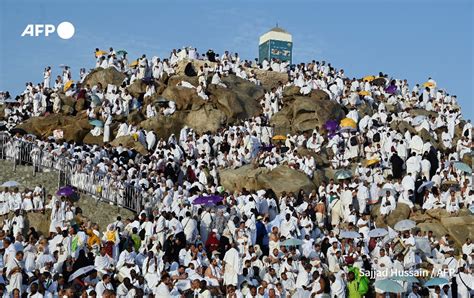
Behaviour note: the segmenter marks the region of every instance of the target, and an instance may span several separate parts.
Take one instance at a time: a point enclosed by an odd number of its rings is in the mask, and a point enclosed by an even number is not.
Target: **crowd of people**
[[[380,205],[378,216],[387,217],[404,203],[411,213],[442,209],[454,217],[473,206],[472,175],[462,162],[466,154],[471,154],[472,124],[462,119],[456,97],[439,88],[433,78],[410,89],[407,81],[388,78],[384,73],[375,78],[351,79],[328,63],[315,61],[294,65],[278,61],[242,61],[237,54],[216,55],[212,50],[201,56],[194,47],[174,50],[167,59],[141,57],[130,64],[125,51],[96,51],[96,67],[112,67],[127,75],[122,86],[81,86],[87,72],[81,69],[77,85],[73,83],[70,67],[65,66],[53,85],[51,67],[45,69],[43,82],[36,85],[28,83],[24,93],[14,100],[4,93],[6,126],[9,130],[29,117],[61,112],[61,101],[58,93],[65,92],[68,97],[91,99],[86,112],[90,120],[100,122],[93,131],[93,135],[103,135],[105,145],[98,146],[16,135],[2,146],[7,158],[16,158],[23,143],[33,144],[27,152],[33,164],[47,165],[58,170],[69,165],[72,186],[110,198],[122,206],[127,199],[126,188],[132,186],[140,190],[142,203],[135,217],[117,220],[104,228],[91,221],[79,222],[80,201],[51,195],[46,202],[35,200],[42,193],[6,189],[0,195],[0,209],[5,219],[0,239],[4,273],[0,289],[13,296],[27,293],[31,297],[83,296],[88,297],[222,297],[383,297],[389,290],[379,282],[395,282],[408,297],[468,297],[474,282],[472,272],[473,243],[468,238],[458,250],[449,235],[438,235],[412,227],[406,229],[380,228],[371,214],[375,205]],[[259,85],[256,68],[288,73],[288,82],[265,92],[258,100],[263,114],[212,133],[200,134],[184,126],[179,135],[159,140],[155,133],[121,121],[116,137],[132,135],[150,152],[145,155],[123,146],[111,147],[111,124],[120,116],[141,108],[148,118],[172,114],[177,107],[171,99],[165,107],[142,106],[142,99],[132,97],[126,88],[136,80],[151,80],[174,75],[181,60],[205,60],[205,65],[197,71],[199,86],[181,80],[180,86],[195,89],[201,100],[210,100],[206,91],[208,83],[227,88],[220,78],[231,73]],[[312,90],[322,90],[347,109],[346,117],[355,123],[354,127],[328,133],[320,127],[305,133],[284,136],[280,141],[273,140],[274,132],[268,121],[284,106],[283,89],[291,86],[299,87],[301,95],[310,95]],[[243,189],[231,192],[220,185],[219,170],[251,164],[270,169],[285,164],[312,178],[317,167],[314,154],[327,153],[332,168],[351,174],[324,182],[311,192],[275,194],[271,189]],[[49,235],[40,235],[33,229],[26,233],[19,223],[24,211],[40,211],[51,208]],[[418,272],[417,279],[390,279],[394,272]],[[401,132],[389,125],[396,121],[409,123],[416,130]],[[423,282],[436,276],[447,281],[428,287]],[[358,109],[362,105],[371,106],[374,114],[363,116]],[[200,198],[219,197],[216,204],[198,204]],[[144,96],[152,96],[156,91],[151,83]],[[417,135],[424,128],[431,142]],[[415,116],[414,109],[425,111],[428,116]],[[303,147],[311,154],[300,154]]]

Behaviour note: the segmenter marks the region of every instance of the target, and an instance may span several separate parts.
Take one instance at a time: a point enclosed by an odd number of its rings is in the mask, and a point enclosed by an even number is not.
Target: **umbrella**
[[[92,95],[91,98],[91,102],[95,104],[96,105],[100,105],[102,101],[101,100],[97,95]]]
[[[449,281],[447,279],[443,278],[433,278],[429,280],[423,285],[426,287],[432,286],[436,286],[443,285],[449,283]]]
[[[95,53],[96,58],[97,57],[99,57],[107,54],[108,52],[101,50],[97,51]]]
[[[374,165],[380,162],[380,160],[378,159],[369,159],[371,160],[366,160],[366,166],[369,166]]]
[[[74,274],[71,274],[68,280],[68,282],[70,282],[74,280],[76,278],[86,274],[96,269],[94,265],[90,265],[85,267],[80,268],[73,273]]]
[[[68,197],[74,194],[75,193],[74,189],[70,186],[66,186],[61,188],[56,192],[56,195],[60,196],[64,196]]]
[[[366,96],[370,95],[370,92],[366,91],[360,91],[358,94],[361,96]]]
[[[357,130],[356,128],[350,127],[343,127],[339,130],[342,132],[352,132]]]
[[[469,174],[472,174],[472,169],[468,164],[461,162],[454,162],[454,168],[458,170],[462,171]]]
[[[129,53],[125,50],[119,50],[115,53],[118,55],[124,55]]]
[[[63,90],[64,92],[68,90],[72,85],[74,82],[74,80],[68,80],[70,81],[66,82],[63,88]]]
[[[138,60],[134,60],[136,61],[131,62],[129,66],[131,67],[135,67],[138,66]]]
[[[374,283],[375,287],[379,289],[383,292],[388,293],[400,293],[404,292],[404,288],[397,282],[390,279],[381,279],[383,280],[379,280]]]
[[[280,135],[276,135],[272,137],[272,140],[285,140],[287,139],[286,136]]]
[[[68,66],[64,64],[60,64],[59,66],[60,68],[64,68],[68,67]]]
[[[20,128],[14,128],[9,131],[10,133],[10,134],[14,135],[18,134],[22,135],[26,135],[27,133],[24,129]]]
[[[361,237],[361,236],[358,232],[352,231],[341,231],[339,235],[342,238],[355,239]]]
[[[428,189],[429,189],[435,185],[434,181],[428,181],[424,182],[422,185],[421,184],[417,190],[418,193],[421,193],[425,188]]]
[[[101,127],[105,126],[104,125],[102,121],[96,119],[94,120],[90,120],[89,123],[94,126]]]
[[[341,120],[340,125],[342,127],[346,127],[357,128],[357,124],[356,123],[353,119],[349,118],[345,118]]]
[[[303,244],[303,241],[299,239],[295,238],[291,239],[288,239],[282,242],[281,245],[286,246],[298,246]]]
[[[391,188],[384,188],[379,191],[379,195],[381,196],[385,195],[387,191],[390,192],[391,195],[394,196],[398,193],[397,192],[395,189]]]
[[[470,207],[469,210],[471,213],[472,214],[474,214],[474,205]]]
[[[4,182],[1,186],[2,187],[15,187],[20,186],[20,183],[19,183],[15,181],[8,181]]]
[[[400,281],[414,283],[419,283],[419,281],[416,277],[409,275],[394,275],[396,276],[392,276],[391,279],[396,281]]]
[[[373,82],[371,81],[375,80],[375,76],[371,75],[367,75],[369,76],[365,76],[363,79],[363,81],[368,82]]]
[[[424,87],[433,88],[437,86],[432,82],[425,82],[423,85]]]
[[[391,85],[389,86],[385,89],[385,91],[386,93],[391,94],[395,94],[397,91],[397,87],[395,85]]]
[[[375,78],[371,83],[371,85],[376,86],[385,86],[386,82],[386,79],[382,77],[377,77],[379,78]]]
[[[388,234],[388,231],[382,228],[376,228],[374,229],[369,231],[368,236],[372,238],[381,237],[382,237]]]
[[[349,170],[338,170],[334,175],[335,179],[341,180],[351,178],[352,176],[352,172]]]
[[[324,128],[328,131],[335,131],[339,129],[339,125],[338,121],[334,120],[329,120],[324,124]]]
[[[195,205],[214,205],[219,202],[223,200],[223,197],[215,195],[211,195],[207,196],[201,196],[195,199],[192,203]]]
[[[415,227],[416,225],[416,223],[412,220],[407,219],[399,221],[395,224],[394,229],[398,231],[404,231],[409,230]]]
[[[423,115],[419,115],[415,117],[411,122],[413,126],[417,126],[421,124],[421,123],[427,119],[427,117]]]
[[[18,103],[18,101],[16,101],[16,100],[12,98],[7,98],[9,99],[4,100],[4,103]]]

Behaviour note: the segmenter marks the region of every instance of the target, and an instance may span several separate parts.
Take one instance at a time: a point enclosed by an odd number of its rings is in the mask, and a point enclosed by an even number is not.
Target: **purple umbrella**
[[[210,195],[208,196],[201,196],[195,199],[192,203],[195,205],[214,205],[217,203],[222,201],[223,199],[223,197],[216,195]]]
[[[339,125],[338,121],[334,120],[328,120],[324,125],[324,127],[327,131],[332,132],[338,130],[339,126]]]
[[[67,197],[73,195],[75,193],[74,189],[70,186],[66,186],[61,188],[56,192],[56,195],[61,196],[65,196]]]
[[[395,94],[397,91],[397,87],[395,85],[392,85],[388,86],[385,90],[385,92],[391,94]]]

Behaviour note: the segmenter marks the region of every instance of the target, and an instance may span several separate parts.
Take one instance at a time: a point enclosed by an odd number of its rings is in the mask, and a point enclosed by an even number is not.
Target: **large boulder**
[[[389,214],[388,216],[384,217],[380,215],[380,204],[375,205],[371,212],[372,217],[375,218],[375,223],[377,227],[385,227],[389,226],[393,228],[397,222],[402,221],[400,220],[408,219],[411,211],[408,205],[402,203],[398,203],[396,209]]]
[[[177,111],[173,115],[167,116],[159,115],[156,117],[151,118],[141,122],[140,127],[146,130],[150,130],[154,131],[157,137],[166,139],[172,134],[179,135],[180,130],[184,125],[184,121],[183,117],[185,116],[185,112]]]
[[[137,125],[143,121],[145,120],[145,116],[138,110],[136,110],[132,112],[127,116],[127,122],[132,125]]]
[[[288,81],[288,75],[285,71],[285,73],[272,71],[266,71],[259,69],[254,69],[255,74],[257,79],[260,80],[262,86],[267,90],[271,90],[271,88],[277,87],[279,83],[286,84]]]
[[[87,85],[94,86],[100,83],[104,89],[110,84],[117,86],[121,85],[126,77],[125,74],[118,71],[113,67],[111,67],[106,69],[100,68],[95,69],[84,78],[83,85]]]
[[[292,192],[297,193],[301,188],[307,192],[312,191],[315,187],[312,181],[303,173],[283,165],[271,170],[261,167],[256,168],[252,165],[247,165],[236,169],[224,169],[219,171],[220,183],[224,186],[226,190],[233,191],[241,191],[244,187],[248,190],[271,189],[277,194],[281,194],[283,192]]]
[[[262,97],[264,93],[263,88],[248,81],[235,76],[236,75],[229,75],[223,79],[223,83],[228,87],[226,88],[210,84],[208,88],[211,101],[217,105],[217,107],[225,113],[229,122],[232,122],[239,119],[242,120],[248,119],[261,113],[261,108],[256,98]]]
[[[184,122],[187,126],[192,128],[199,133],[210,131],[211,132],[215,132],[227,122],[227,118],[224,112],[218,109],[213,108],[211,104],[207,104],[196,110],[189,111],[184,119]]]
[[[110,144],[113,146],[119,146],[120,144],[125,147],[128,148],[136,150],[139,153],[143,155],[147,155],[148,151],[147,150],[143,144],[139,142],[134,140],[135,139],[131,136],[127,135],[128,136],[122,136],[113,140]]]
[[[342,108],[338,103],[329,100],[321,99],[324,95],[318,92],[319,93],[314,93],[314,97],[295,96],[285,100],[285,106],[277,113],[272,117],[271,122],[275,129],[275,134],[302,133],[302,132],[311,131],[317,127],[322,128],[326,121],[332,119],[339,120],[343,118],[345,114]]]
[[[168,86],[163,92],[161,96],[167,100],[171,100],[176,102],[176,106],[177,110],[189,110],[195,107],[201,106],[205,104],[204,100],[198,96],[195,89],[178,86]]]
[[[72,116],[67,116],[59,114],[52,114],[44,117],[33,117],[22,123],[18,127],[30,133],[42,138],[48,137],[52,135],[54,130],[59,129],[63,130],[64,139],[67,141],[82,142],[83,139],[92,128],[89,124],[87,118],[79,116],[76,117]]]
[[[470,214],[466,216],[460,216],[454,217],[450,216],[441,218],[441,223],[446,229],[455,242],[458,246],[462,246],[465,242],[467,238],[473,239],[474,235],[474,217]]]

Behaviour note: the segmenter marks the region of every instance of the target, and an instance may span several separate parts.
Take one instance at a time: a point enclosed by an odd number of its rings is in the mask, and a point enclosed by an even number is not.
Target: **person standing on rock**
[[[104,124],[103,141],[105,143],[107,143],[111,141],[111,127],[110,127],[112,123],[113,119],[112,115],[108,114],[106,118],[106,120]]]
[[[46,67],[43,73],[43,78],[44,78],[43,82],[44,88],[50,88],[51,76],[51,67],[49,66],[47,67]]]

